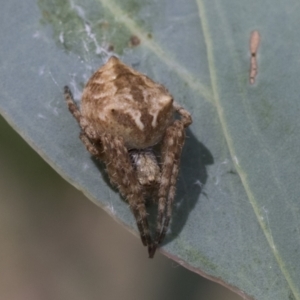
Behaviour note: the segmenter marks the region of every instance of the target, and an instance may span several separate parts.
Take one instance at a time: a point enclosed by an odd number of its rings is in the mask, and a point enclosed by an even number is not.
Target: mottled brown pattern
[[[71,91],[65,86],[65,98],[70,111],[78,122],[81,128],[80,139],[92,155],[104,161],[111,183],[115,185],[129,204],[137,223],[143,245],[148,247],[149,257],[153,257],[156,249],[164,238],[168,228],[172,213],[172,205],[174,200],[181,153],[185,138],[185,130],[192,122],[190,114],[175,102],[172,97],[164,87],[142,74],[125,65],[115,57],[111,57],[108,62],[97,71],[86,84],[83,93],[80,110],[76,106]],[[155,234],[153,238],[149,228],[146,209],[146,198],[158,204],[158,210]],[[161,144],[161,151],[157,158],[151,148],[157,144]],[[180,115],[180,120],[174,120],[175,111]]]

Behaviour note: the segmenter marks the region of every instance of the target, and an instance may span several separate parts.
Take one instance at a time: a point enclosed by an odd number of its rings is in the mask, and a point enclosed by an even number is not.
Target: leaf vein
[[[234,148],[232,139],[226,124],[226,121],[223,112],[223,108],[221,104],[218,88],[217,76],[213,53],[213,43],[210,35],[208,23],[206,17],[205,6],[202,0],[195,0],[198,6],[199,14],[207,51],[208,66],[210,74],[212,88],[214,101],[217,112],[228,148],[231,156],[233,158],[237,157]],[[275,246],[271,230],[268,224],[268,218],[266,222],[264,214],[261,210],[252,192],[247,179],[247,174],[242,169],[240,165],[236,159],[233,159],[236,169],[236,170],[240,177],[246,193],[259,223],[281,271],[287,282],[295,298],[296,299],[300,299],[300,295],[297,291],[297,288],[290,275],[280,254]]]
[[[104,6],[109,10],[111,14],[115,16],[118,21],[123,23],[130,31],[140,39],[144,46],[145,46],[158,56],[167,66],[176,72],[181,79],[189,85],[192,89],[196,90],[199,94],[203,96],[205,100],[212,103],[212,91],[204,85],[198,80],[187,70],[181,65],[173,59],[171,54],[167,52],[158,45],[154,40],[147,37],[147,33],[140,29],[138,25],[123,11],[121,9],[114,1],[110,0],[99,0],[102,4]]]

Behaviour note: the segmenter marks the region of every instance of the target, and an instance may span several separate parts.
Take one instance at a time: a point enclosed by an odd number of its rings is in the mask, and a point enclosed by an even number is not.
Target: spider
[[[74,101],[73,96],[69,88],[65,86],[64,95],[69,109],[81,128],[80,139],[91,154],[105,163],[107,173],[112,184],[116,186],[129,205],[136,221],[143,245],[148,247],[148,252],[150,259],[154,256],[156,249],[165,237],[171,217],[181,153],[185,138],[185,130],[192,122],[190,114],[175,102],[166,88],[121,62],[118,58],[112,56],[107,63],[95,72],[84,87],[81,103],[80,110]],[[149,199],[158,205],[155,235],[151,235],[147,218],[146,205]],[[159,155],[155,154],[152,148],[157,145],[159,146]],[[179,115],[181,119],[175,119],[175,112]]]

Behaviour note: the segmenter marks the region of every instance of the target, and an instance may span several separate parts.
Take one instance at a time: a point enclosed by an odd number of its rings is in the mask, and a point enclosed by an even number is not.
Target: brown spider
[[[154,256],[156,248],[164,238],[170,221],[182,148],[185,140],[185,130],[192,122],[190,114],[175,102],[164,86],[154,82],[149,78],[124,64],[117,58],[112,56],[88,81],[83,91],[81,105],[79,110],[68,87],[64,87],[64,93],[68,108],[78,122],[81,129],[80,138],[90,153],[104,162],[110,179],[111,183],[117,187],[122,195],[128,202],[136,220],[142,242],[147,247],[150,259]],[[147,218],[146,201],[150,197],[153,202],[158,204],[158,209],[155,236],[152,240]],[[156,157],[152,149],[156,144],[160,144],[160,160]],[[179,113],[180,120],[174,118],[175,112]]]

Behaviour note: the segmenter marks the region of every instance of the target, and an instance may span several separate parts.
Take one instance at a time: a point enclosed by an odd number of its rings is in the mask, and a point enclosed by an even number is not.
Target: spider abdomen
[[[161,141],[167,127],[172,123],[174,114],[173,101],[172,97],[162,85],[156,83],[146,76],[132,69],[121,62],[115,57],[111,57],[109,61],[95,73],[87,83],[84,89],[81,104],[81,112],[84,117],[99,135],[104,132],[112,134],[114,136],[122,136],[125,144],[128,149],[143,149],[154,145]]]

